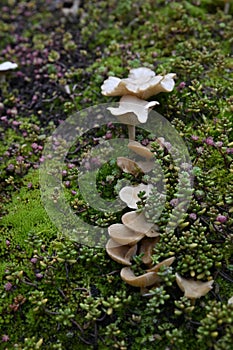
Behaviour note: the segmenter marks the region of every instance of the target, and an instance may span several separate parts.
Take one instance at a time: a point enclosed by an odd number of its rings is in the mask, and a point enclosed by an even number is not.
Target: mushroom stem
[[[225,1],[224,10],[224,14],[228,15],[227,14],[229,13],[230,7],[230,1],[226,0]]]
[[[135,125],[129,125],[128,123],[127,127],[128,125],[128,132],[129,140],[135,140]]]

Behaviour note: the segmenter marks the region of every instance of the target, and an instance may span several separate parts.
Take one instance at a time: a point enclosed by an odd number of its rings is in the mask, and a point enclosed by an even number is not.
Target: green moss
[[[37,1],[2,1],[10,9],[1,13],[0,28],[4,38],[0,43],[1,51],[10,45],[10,51],[0,58],[15,60],[28,77],[20,86],[18,77],[9,76],[1,103],[0,116],[7,116],[7,123],[2,118],[0,127],[1,183],[0,256],[1,260],[0,339],[5,333],[11,338],[6,343],[0,340],[0,349],[30,349],[40,347],[46,349],[133,349],[178,349],[229,350],[232,345],[232,311],[226,301],[233,295],[232,254],[233,250],[232,229],[232,152],[232,84],[232,4],[228,15],[223,14],[224,1],[205,0],[201,1],[110,1],[84,1],[78,12],[79,19],[62,19],[59,11],[50,11]],[[162,281],[161,286],[142,296],[137,289],[125,284],[119,276],[121,266],[108,257],[103,247],[87,247],[62,236],[50,220],[41,203],[37,166],[41,153],[32,152],[31,143],[37,143],[43,146],[46,136],[54,130],[54,125],[75,111],[92,105],[117,100],[101,96],[100,86],[108,76],[126,77],[129,69],[145,66],[155,70],[157,74],[176,72],[176,87],[171,94],[159,94],[156,98],[161,103],[157,110],[171,121],[187,145],[194,167],[194,193],[185,218],[170,236],[163,231],[171,217],[172,207],[170,203],[176,194],[177,172],[170,156],[155,148],[157,159],[162,167],[167,186],[167,195],[165,207],[157,223],[161,232],[160,241],[156,246],[153,258],[155,262],[174,255],[176,259],[172,268],[159,272]],[[192,305],[179,289],[174,280],[176,270],[189,279],[194,276],[201,280],[216,279],[212,291]],[[104,217],[92,210],[78,192],[75,197],[69,193],[76,185],[76,173],[71,169],[64,181],[71,180],[71,187],[67,189],[67,197],[77,215],[106,225],[121,217]],[[105,199],[113,199],[112,186],[124,177],[113,160],[110,164],[102,166],[98,174],[98,189]],[[38,67],[38,73],[45,75],[38,85],[32,71],[31,60],[21,65],[25,55],[20,56],[21,49],[30,54],[37,51],[44,52],[43,67]],[[148,214],[153,221],[157,207],[157,197],[151,196]],[[23,21],[24,25],[17,27],[9,14],[19,20],[29,10],[30,20]],[[38,89],[38,104],[32,105],[30,89]],[[136,274],[142,266],[139,258],[133,265]],[[219,214],[226,216],[227,220],[224,224],[216,220]],[[23,38],[18,47],[17,30]],[[17,160],[18,156],[24,156],[24,165]],[[206,143],[206,138],[212,138],[214,145]],[[137,140],[143,140],[144,135],[137,133]],[[62,66],[62,77],[56,77]],[[138,181],[127,175],[128,181]],[[17,104],[17,111],[10,112]],[[28,85],[31,78],[35,84]]]

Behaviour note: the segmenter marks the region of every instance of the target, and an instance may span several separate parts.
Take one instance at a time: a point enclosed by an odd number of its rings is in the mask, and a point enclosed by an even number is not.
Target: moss
[[[19,73],[8,77],[6,89],[2,91],[0,103],[1,174],[0,191],[1,200],[0,247],[1,269],[0,338],[6,333],[10,338],[7,342],[1,341],[0,348],[30,349],[40,347],[46,349],[161,349],[231,349],[232,311],[226,301],[233,295],[232,254],[233,250],[232,229],[232,105],[232,5],[228,15],[223,12],[224,2],[220,0],[188,1],[86,1],[81,4],[77,19],[64,19],[52,1],[13,2],[4,0],[0,20],[0,28],[4,38],[0,43],[0,60],[15,60],[19,65]],[[166,225],[172,217],[172,200],[176,194],[177,174],[172,157],[155,147],[155,154],[162,167],[167,186],[166,203],[158,222],[161,232],[161,239],[154,252],[154,262],[175,254],[176,259],[172,269],[159,272],[163,283],[145,296],[123,282],[119,275],[121,266],[110,260],[102,246],[88,247],[64,237],[51,222],[41,203],[37,168],[42,150],[34,151],[31,145],[35,143],[43,147],[46,138],[60,122],[76,110],[80,110],[94,104],[115,101],[100,94],[100,85],[110,75],[125,77],[130,69],[145,65],[160,74],[176,72],[176,87],[171,94],[157,95],[160,105],[157,110],[171,121],[188,148],[194,167],[194,189],[190,205],[185,217],[171,235],[165,234]],[[216,279],[211,293],[192,304],[183,295],[174,281],[176,270],[187,278],[194,276],[201,280]],[[71,183],[67,190],[67,198],[78,215],[106,224],[120,220],[120,214],[116,217],[104,217],[92,210],[78,193],[74,196],[69,192],[76,189],[76,172],[71,169],[63,179]],[[105,199],[115,198],[111,190],[121,180],[139,181],[122,174],[113,161],[101,167],[98,176],[98,190]],[[153,221],[158,198],[151,196],[148,214]],[[71,163],[88,149],[84,142],[82,150],[68,159]],[[151,135],[143,135],[137,129],[137,140],[143,141]],[[125,134],[123,129],[117,131],[110,130],[114,137]],[[227,219],[223,224],[216,219],[220,214]],[[141,265],[139,260],[133,266],[137,273]],[[102,137],[109,131],[107,127],[98,137]],[[93,138],[93,134],[88,134],[87,139]]]

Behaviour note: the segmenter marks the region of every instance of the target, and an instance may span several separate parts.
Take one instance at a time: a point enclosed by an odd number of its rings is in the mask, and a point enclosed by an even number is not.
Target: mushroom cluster
[[[131,285],[142,289],[156,285],[161,281],[158,275],[159,268],[164,265],[169,266],[173,263],[174,257],[167,259],[155,266],[152,266],[152,256],[154,247],[159,240],[159,234],[157,226],[147,221],[143,213],[137,211],[138,207],[137,204],[140,199],[138,194],[143,192],[148,197],[153,187],[151,184],[146,185],[141,183],[137,186],[124,186],[119,193],[120,199],[127,204],[127,207],[135,210],[126,213],[121,217],[122,223],[112,225],[107,229],[110,237],[107,243],[106,248],[107,252],[112,259],[126,266],[121,271],[121,278],[126,282]],[[154,163],[153,159],[154,155],[149,146],[146,147],[135,141],[135,126],[141,123],[146,123],[150,109],[159,103],[156,101],[149,101],[143,100],[162,92],[170,92],[174,87],[174,79],[175,74],[171,73],[164,76],[158,75],[157,77],[154,72],[147,68],[142,67],[130,70],[128,78],[124,79],[120,79],[115,77],[109,77],[101,87],[103,96],[121,96],[118,108],[109,107],[110,112],[117,117],[120,122],[128,126],[129,136],[129,141],[128,148],[137,155],[141,156],[143,160],[138,162],[124,157],[117,157],[117,164],[123,172],[129,173],[136,176],[140,173],[147,173],[153,169]],[[133,256],[140,254],[142,261],[146,268],[145,273],[137,277],[131,268]]]
[[[127,204],[127,208],[135,209],[124,214],[121,219],[122,223],[119,223],[109,226],[108,231],[110,237],[106,245],[106,250],[109,256],[118,263],[125,265],[121,270],[121,278],[127,283],[135,287],[140,287],[142,293],[160,284],[161,279],[158,273],[162,266],[169,267],[174,261],[176,257],[171,257],[164,260],[156,265],[153,265],[152,255],[157,243],[159,242],[159,229],[155,224],[147,221],[143,212],[138,210],[139,194],[143,192],[147,197],[154,187],[150,184],[141,183],[136,186],[126,186],[121,189],[119,193],[120,199]],[[110,112],[117,117],[120,122],[128,125],[129,137],[129,141],[128,148],[136,154],[142,157],[142,161],[136,161],[123,157],[117,157],[117,164],[123,172],[129,173],[136,176],[141,172],[145,174],[153,169],[154,163],[154,155],[150,148],[150,144],[146,147],[135,141],[135,126],[141,123],[146,123],[149,111],[153,107],[159,103],[156,101],[147,101],[143,100],[161,92],[169,92],[173,90],[175,73],[171,73],[164,76],[158,75],[157,77],[154,72],[147,68],[141,67],[130,71],[128,78],[124,79],[120,79],[115,77],[109,77],[102,86],[102,94],[106,96],[122,96],[118,108],[109,107]],[[186,279],[176,273],[176,282],[179,288],[184,292],[184,296],[194,301],[209,292],[212,288],[213,280],[205,282]],[[136,275],[132,266],[132,261],[134,256],[140,256],[144,269],[142,275]],[[165,147],[164,139],[161,138],[157,140],[161,147]]]
[[[152,258],[153,250],[156,244],[159,240],[159,234],[158,227],[153,223],[147,221],[143,212],[138,210],[137,204],[140,200],[139,195],[140,192],[148,196],[153,188],[152,184],[145,184],[141,183],[136,186],[126,186],[121,189],[119,193],[120,199],[127,204],[127,207],[135,210],[125,213],[121,218],[122,222],[109,226],[108,231],[110,238],[107,243],[106,248],[107,252],[111,258],[121,264],[125,265],[121,271],[121,278],[127,283],[135,287],[140,287],[142,292],[150,288],[159,284],[160,278],[158,275],[159,268],[162,266],[169,266],[174,262],[174,257],[167,259],[158,264],[153,266]],[[146,173],[152,169],[153,165],[153,154],[148,147],[143,146],[138,142],[134,141],[130,141],[128,147],[138,155],[142,156],[145,160],[141,162],[136,162],[128,158],[122,157],[117,157],[117,165],[125,172],[136,176],[140,172]],[[139,254],[142,264],[146,267],[145,271],[142,275],[136,276],[131,266],[133,257]]]

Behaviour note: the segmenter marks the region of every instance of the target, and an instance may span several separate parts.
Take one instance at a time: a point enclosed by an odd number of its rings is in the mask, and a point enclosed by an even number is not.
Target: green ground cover
[[[62,14],[60,1],[22,1],[4,0],[1,5],[0,22],[0,63],[9,60],[18,63],[18,69],[10,74],[0,86],[0,293],[0,349],[132,349],[176,349],[231,350],[233,340],[233,305],[227,302],[233,295],[233,196],[233,99],[232,95],[233,69],[233,3],[228,13],[224,13],[224,1],[183,1],[148,0],[140,1],[82,1],[76,17],[66,19]],[[60,123],[76,111],[93,105],[118,100],[101,95],[100,87],[110,74],[121,78],[127,77],[129,69],[142,66],[150,68],[158,74],[176,73],[176,86],[172,93],[155,96],[161,104],[155,109],[170,121],[186,144],[195,170],[194,191],[185,219],[170,236],[164,235],[163,228],[170,218],[171,204],[167,203],[158,223],[162,232],[153,257],[155,263],[173,255],[177,258],[171,268],[160,271],[162,283],[147,296],[142,296],[138,289],[124,283],[119,276],[121,265],[111,260],[104,248],[81,245],[62,234],[50,220],[41,202],[38,169],[46,139]],[[76,172],[69,164],[76,161],[74,154],[65,165],[64,181],[67,185],[66,193],[74,212],[88,221],[98,221],[106,225],[119,221],[119,216],[102,216],[87,205],[76,187]],[[213,289],[193,304],[182,294],[175,281],[176,271],[187,278],[200,276],[203,281],[214,279]],[[98,175],[99,189],[105,199],[112,196],[111,186],[125,177],[113,161],[102,167]],[[169,169],[171,159],[162,153],[156,153],[162,165],[168,186],[168,198],[172,196],[176,173]],[[125,129],[113,129],[109,126],[100,130],[98,138],[110,133],[115,137],[125,134]],[[148,213],[152,218],[154,210],[152,197]],[[142,142],[146,136],[137,132],[136,139]],[[133,267],[140,268],[140,261],[135,261]],[[87,147],[85,137],[82,146]],[[76,155],[82,156],[82,149]]]

